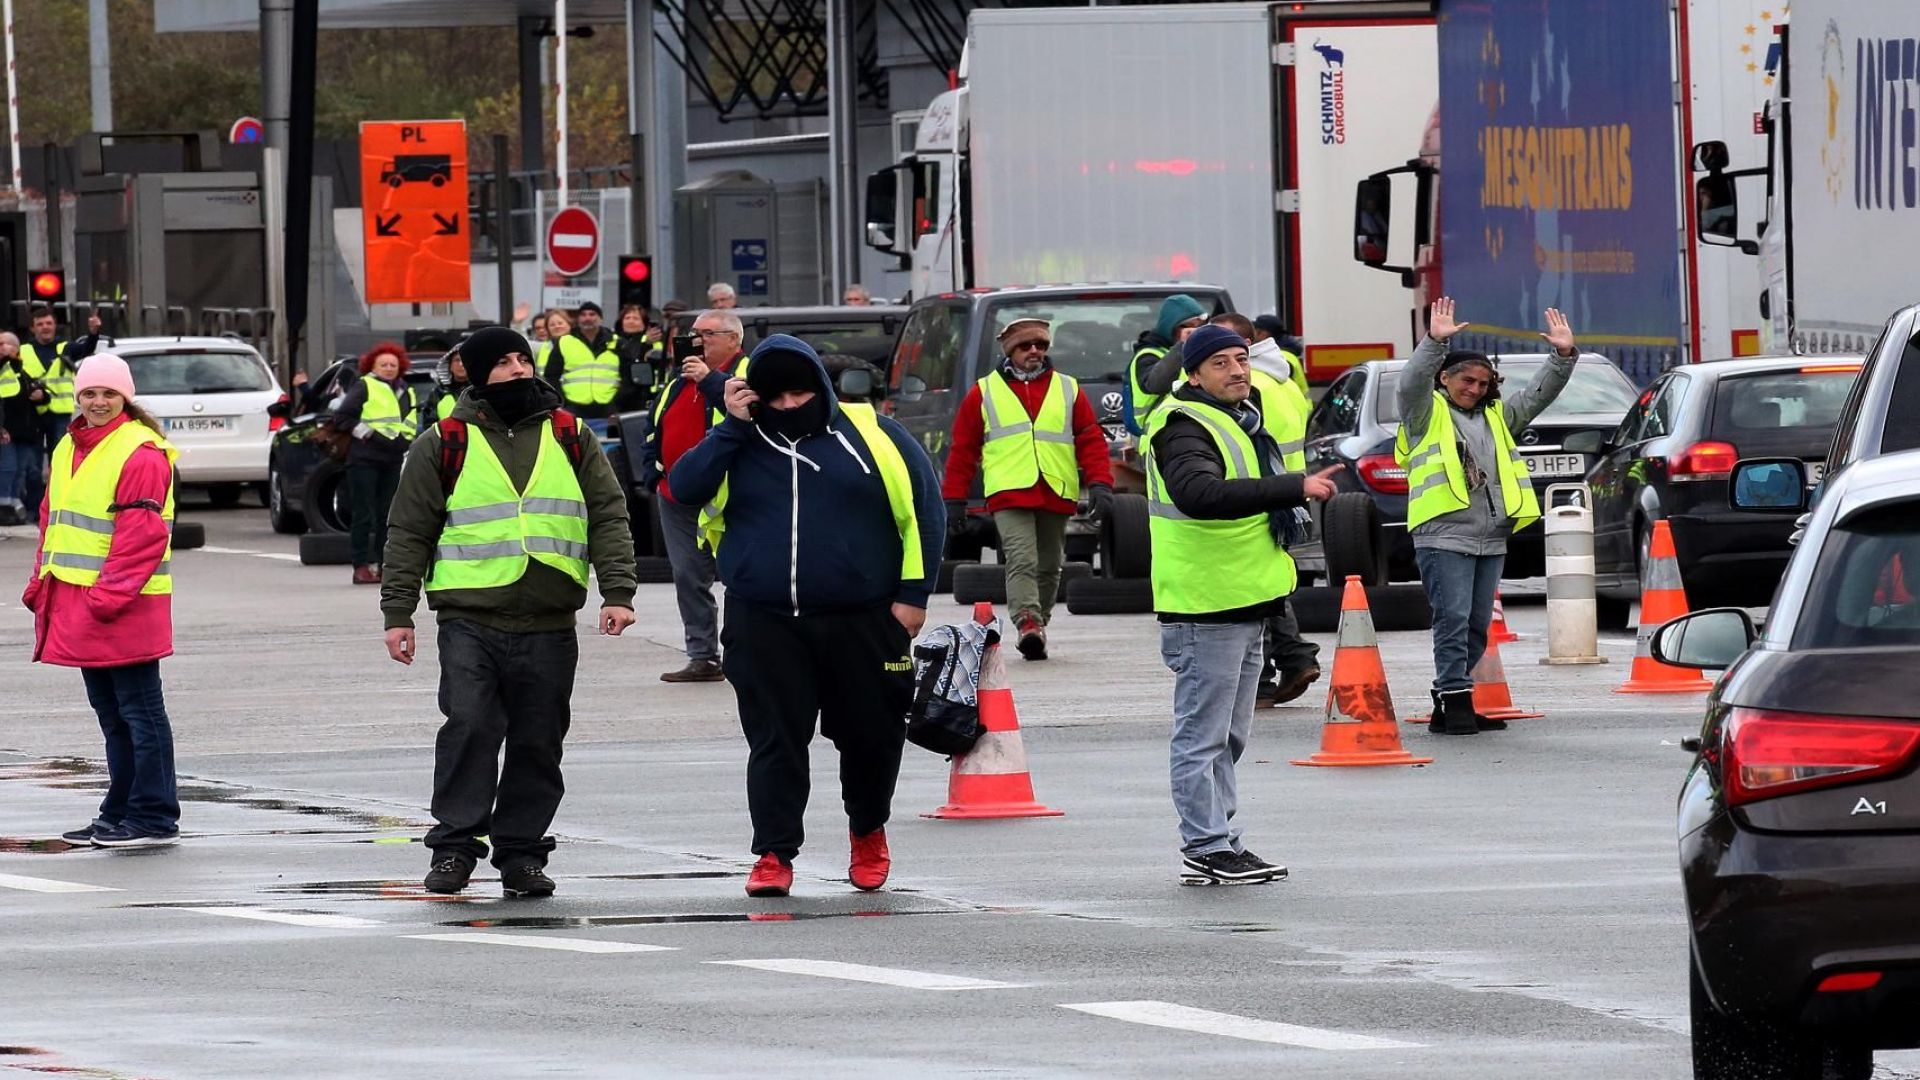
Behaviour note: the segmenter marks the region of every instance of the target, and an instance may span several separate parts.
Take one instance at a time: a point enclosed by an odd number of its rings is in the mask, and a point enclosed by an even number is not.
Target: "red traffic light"
[[[621,272],[625,280],[636,283],[643,282],[649,279],[651,274],[650,263],[644,259],[628,259],[623,261]]]
[[[30,276],[30,289],[36,299],[44,301],[58,300],[64,292],[64,277],[61,272],[52,270],[33,271]]]

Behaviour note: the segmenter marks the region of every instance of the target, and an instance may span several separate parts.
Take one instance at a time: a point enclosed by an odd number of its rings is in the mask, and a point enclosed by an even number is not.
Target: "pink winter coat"
[[[35,615],[36,644],[33,660],[51,664],[84,668],[121,666],[155,660],[172,654],[171,596],[139,594],[164,557],[169,537],[168,525],[159,513],[138,508],[117,512],[110,550],[99,580],[92,586],[78,586],[39,574],[40,552],[36,551],[34,573],[22,601]],[[164,506],[172,484],[172,467],[164,451],[148,444],[135,451],[122,470],[116,490],[115,503],[124,504],[147,498]],[[77,470],[87,454],[122,423],[135,422],[125,414],[97,429],[76,418],[67,436],[74,444],[73,466]],[[44,498],[39,512],[43,548],[50,510]]]

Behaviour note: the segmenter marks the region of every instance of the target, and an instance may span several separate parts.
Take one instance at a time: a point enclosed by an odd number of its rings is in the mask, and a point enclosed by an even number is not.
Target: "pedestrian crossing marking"
[[[1068,1004],[1059,1007],[1079,1012],[1151,1026],[1190,1031],[1203,1034],[1320,1050],[1378,1050],[1419,1048],[1421,1044],[1276,1022],[1194,1008],[1163,1001],[1143,1000]]]
[[[383,926],[381,922],[347,916],[307,912],[295,912],[236,906],[200,906],[196,907],[183,907],[178,910],[204,914],[305,927],[329,929],[359,929]]]
[[[705,961],[710,964],[741,967],[780,973],[803,975],[877,984],[910,989],[950,991],[1023,988],[1031,984],[1013,983],[832,961],[787,958],[783,959]]]
[[[8,874],[0,874],[0,887],[22,891],[53,894],[63,894],[97,892],[115,892],[120,890],[113,888],[81,883]]]
[[[434,934],[404,935],[410,939],[420,940],[510,946],[594,954],[614,954],[671,951],[678,951],[673,947],[628,942],[602,941],[572,938],[538,937],[491,933],[442,933]]]

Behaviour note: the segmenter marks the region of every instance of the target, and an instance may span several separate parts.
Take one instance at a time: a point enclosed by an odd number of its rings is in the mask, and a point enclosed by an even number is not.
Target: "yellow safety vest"
[[[29,377],[40,380],[48,392],[47,400],[39,404],[36,411],[44,415],[53,415],[64,420],[72,417],[75,412],[74,385],[74,372],[65,360],[67,342],[60,342],[54,347],[52,356],[43,359],[35,342],[27,342],[20,345],[20,353]]]
[[[450,392],[439,396],[434,409],[437,421],[449,418],[458,402],[458,394]]]
[[[671,385],[659,393],[654,401],[647,438],[651,441],[659,437],[660,423],[670,403],[669,398],[677,399],[677,393],[699,392],[697,384],[679,380],[683,388],[676,392]],[[730,378],[745,378],[750,357],[742,355],[736,361],[732,371],[722,372]],[[708,428],[717,425],[725,419],[726,414],[723,408],[711,406],[708,410]]]
[[[613,402],[619,383],[619,360],[612,347],[618,338],[610,338],[607,349],[596,354],[585,341],[570,332],[558,345],[563,364],[560,391],[568,404],[603,405]]]
[[[424,589],[428,592],[506,587],[522,578],[531,558],[565,573],[584,589],[588,580],[588,517],[583,491],[565,450],[558,444],[550,417],[540,426],[538,455],[524,491],[517,490],[483,432],[473,427],[465,461],[447,503],[447,518],[436,546],[434,563]]]
[[[1406,468],[1409,487],[1408,524],[1411,529],[1440,516],[1467,508],[1471,504],[1464,468],[1460,460],[1448,397],[1436,390],[1428,428],[1417,444],[1410,447],[1405,424],[1395,438],[1395,458]],[[1496,449],[1496,467],[1504,504],[1515,532],[1541,517],[1539,506],[1524,460],[1519,454],[1506,421],[1501,401],[1488,404],[1485,411]]]
[[[1292,381],[1282,381],[1259,369],[1252,369],[1251,374],[1252,385],[1260,392],[1263,421],[1268,432],[1280,446],[1284,469],[1289,472],[1304,472],[1306,467],[1304,450],[1306,425],[1311,406]]]
[[[983,489],[987,496],[1003,491],[1024,491],[1044,477],[1047,486],[1064,500],[1077,500],[1080,482],[1071,415],[1079,390],[1076,379],[1057,371],[1052,373],[1054,388],[1046,394],[1037,417],[1029,419],[1024,405],[1001,372],[997,370],[979,380],[985,434],[982,451]]]
[[[366,401],[359,418],[376,433],[388,438],[410,440],[417,432],[412,386],[404,386],[398,395],[388,382],[368,373],[362,380],[367,386]]]
[[[111,548],[116,518],[113,508],[120,475],[128,459],[141,447],[152,443],[166,453],[170,463],[178,459],[177,450],[144,424],[131,419],[112,432],[89,452],[75,472],[73,437],[64,437],[53,452],[48,487],[49,522],[43,542],[40,574],[85,588],[97,583]],[[140,590],[142,595],[172,594],[170,541],[159,565]],[[174,491],[170,483],[161,513],[170,526],[174,517]]]
[[[882,428],[873,406],[868,404],[841,402],[837,407],[852,423],[856,433],[874,461],[884,485],[902,548],[901,581],[918,581],[926,576],[921,550],[918,520],[913,498],[911,474],[899,449]],[[725,531],[724,509],[728,500],[728,483],[724,478],[715,498],[702,508],[698,517],[698,534],[702,543],[709,551],[717,554]]]
[[[23,392],[24,386],[20,372],[12,362],[0,361],[0,399],[12,398]]]
[[[1290,375],[1289,382],[1297,389],[1303,400],[1310,400],[1310,388],[1302,360],[1292,352],[1282,349],[1280,354],[1286,358],[1290,365]]]
[[[1127,369],[1127,373],[1132,405],[1132,427],[1137,431],[1144,433],[1149,415],[1162,399],[1163,395],[1149,395],[1140,383],[1141,357],[1149,357],[1156,363],[1168,353],[1169,349],[1156,346],[1148,346],[1140,349],[1135,353]]]
[[[1297,582],[1294,562],[1272,533],[1267,512],[1230,520],[1193,520],[1179,510],[1168,495],[1151,448],[1153,439],[1171,417],[1183,413],[1200,422],[1218,445],[1228,482],[1261,476],[1256,443],[1227,413],[1211,405],[1170,398],[1150,415],[1142,447],[1147,459],[1147,491],[1152,558],[1150,574],[1155,610],[1167,614],[1205,614],[1243,609],[1291,594]]]

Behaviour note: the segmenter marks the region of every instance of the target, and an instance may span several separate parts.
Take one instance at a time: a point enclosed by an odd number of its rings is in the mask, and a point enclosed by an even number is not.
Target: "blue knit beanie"
[[[1234,331],[1224,326],[1207,324],[1193,331],[1181,345],[1183,367],[1190,374],[1213,355],[1225,349],[1234,347],[1247,348],[1249,343]]]

